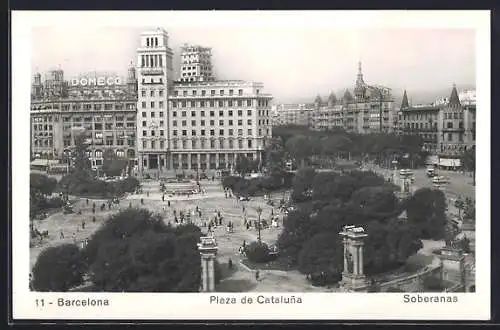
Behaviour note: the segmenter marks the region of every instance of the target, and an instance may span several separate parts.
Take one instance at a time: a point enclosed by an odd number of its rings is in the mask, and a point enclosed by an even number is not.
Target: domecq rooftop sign
[[[70,80],[70,85],[73,86],[102,86],[121,85],[123,80],[119,77],[110,77],[100,76],[98,77],[90,77],[74,78]]]

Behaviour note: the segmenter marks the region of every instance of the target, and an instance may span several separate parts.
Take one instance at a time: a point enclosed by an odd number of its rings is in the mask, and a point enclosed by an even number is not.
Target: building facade
[[[410,105],[405,91],[402,103],[401,108],[398,114],[398,123],[399,127],[398,131],[402,134],[419,134],[424,140],[424,148],[431,153],[439,157],[439,164],[443,166],[460,166],[460,157],[463,152],[471,148],[475,148],[476,136],[476,107],[475,98],[469,96],[476,94],[471,91],[462,94],[463,98],[462,102],[455,86],[453,86],[450,97],[446,98],[446,102],[437,102],[430,105]]]
[[[136,156],[136,113],[137,91],[135,72],[135,67],[130,67],[128,73],[128,77],[119,77],[111,73],[86,73],[65,81],[63,70],[54,70],[45,75],[50,79],[42,81],[40,73],[36,73],[33,78],[30,115],[31,121],[31,154],[33,158],[60,159],[68,163],[71,151],[74,146],[74,138],[78,131],[83,131],[88,141],[89,145],[87,153],[94,167],[102,165],[104,152],[109,148],[118,156],[135,162]]]
[[[325,130],[342,128],[350,132],[354,132],[360,134],[365,134],[381,132],[393,132],[396,127],[396,121],[397,117],[394,105],[394,99],[391,94],[391,89],[380,85],[370,85],[364,82],[361,64],[359,62],[358,72],[354,89],[353,94],[347,89],[342,97],[339,101],[335,96],[331,94],[327,102],[323,103],[321,98],[317,97],[315,103],[315,110],[313,113],[313,128],[319,130]]]
[[[277,104],[274,110],[274,114],[272,120],[274,125],[291,125],[310,126],[312,123],[312,118],[314,107],[314,105],[310,104]]]
[[[141,47],[137,50],[138,62],[138,109],[137,126],[139,165],[142,173],[167,171],[172,170],[224,169],[233,167],[239,155],[244,155],[253,159],[260,159],[267,140],[272,136],[272,127],[270,109],[271,95],[265,93],[263,84],[254,82],[215,80],[210,70],[189,69],[191,73],[188,80],[182,80],[183,67],[194,66],[186,56],[194,56],[192,61],[199,61],[203,58],[203,67],[211,68],[210,56],[195,57],[207,50],[198,46],[183,49],[180,60],[189,61],[181,63],[181,80],[174,81],[172,66],[172,52],[168,45],[168,34],[163,28],[141,34]]]

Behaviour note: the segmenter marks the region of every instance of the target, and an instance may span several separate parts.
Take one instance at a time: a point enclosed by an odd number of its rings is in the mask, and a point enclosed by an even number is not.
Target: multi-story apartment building
[[[203,66],[211,69],[210,56],[205,56],[207,48],[185,46],[181,55],[181,70],[181,80],[174,81],[172,66],[173,53],[168,44],[168,34],[163,28],[141,34],[141,46],[137,49],[138,98],[137,105],[138,109],[137,126],[139,164],[142,172],[160,172],[166,170],[185,170],[231,168],[240,154],[255,159],[260,159],[266,140],[272,136],[270,107],[271,95],[265,93],[262,83],[240,81],[215,80],[211,70],[185,69],[192,74],[186,77],[187,81],[182,79],[182,67],[194,65],[188,61],[198,61],[203,58]]]
[[[312,123],[312,114],[314,109],[314,105],[310,104],[277,104],[276,107],[273,119],[273,125],[291,125],[310,126]]]
[[[408,99],[406,91],[404,93],[401,108],[398,114],[399,133],[404,134],[417,134],[423,137],[424,141],[424,148],[433,154],[439,156],[439,164],[443,166],[460,166],[460,155],[468,149],[475,147],[476,133],[476,108],[475,97],[470,97],[474,92],[470,91],[460,94],[464,97],[462,102],[455,86],[453,86],[450,97],[446,99],[446,102],[436,102],[430,105],[410,105]]]
[[[320,130],[340,128],[341,127],[348,131],[363,134],[381,132],[392,132],[395,127],[396,116],[394,105],[394,99],[391,94],[391,89],[383,86],[375,85],[370,85],[365,83],[362,72],[361,63],[359,63],[358,72],[354,89],[354,95],[348,90],[346,90],[341,100],[337,101],[336,98],[329,100],[325,105],[321,100],[317,98],[315,104],[316,106],[313,117],[314,128]]]
[[[31,112],[31,153],[34,158],[61,159],[68,161],[71,149],[74,145],[74,136],[77,130],[83,130],[89,142],[88,155],[94,166],[102,165],[104,150],[109,149],[114,151],[116,155],[135,161],[136,157],[136,112],[137,92],[135,72],[135,68],[131,66],[125,79],[109,73],[87,73],[66,81],[62,70],[55,70],[48,73],[43,82],[39,73],[35,73],[32,85]]]

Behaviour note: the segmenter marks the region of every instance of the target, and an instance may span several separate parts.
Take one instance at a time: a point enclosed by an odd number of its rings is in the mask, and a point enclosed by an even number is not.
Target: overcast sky
[[[276,102],[291,102],[318,94],[325,95],[332,91],[338,92],[346,88],[352,88],[356,78],[358,60],[362,61],[365,82],[383,85],[393,88],[396,95],[406,88],[410,94],[435,90],[451,89],[452,84],[475,86],[475,31],[470,29],[431,29],[413,28],[399,29],[391,28],[349,29],[323,27],[299,28],[288,27],[260,28],[251,27],[164,26],[170,37],[170,46],[174,51],[174,64],[177,79],[179,48],[183,43],[192,43],[212,47],[213,62],[218,79],[238,79],[263,82],[266,90],[274,95]],[[37,27],[32,30],[32,69],[42,72],[60,65],[67,77],[90,71],[111,71],[125,74],[130,62],[134,61],[141,31],[150,29],[150,27],[115,27],[72,25],[49,27]]]

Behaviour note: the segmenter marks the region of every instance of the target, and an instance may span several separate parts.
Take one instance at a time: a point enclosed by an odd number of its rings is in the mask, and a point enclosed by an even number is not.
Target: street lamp
[[[260,206],[256,208],[256,209],[258,216],[258,227],[257,225],[258,231],[258,241],[260,244],[261,240],[261,214],[263,210]]]

